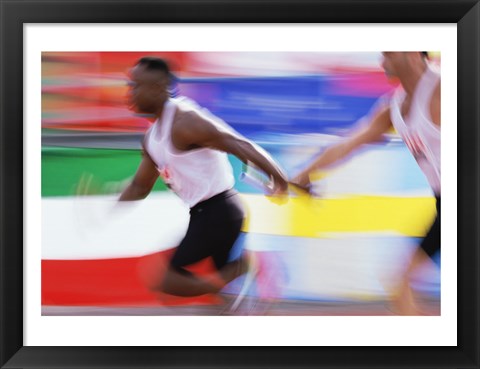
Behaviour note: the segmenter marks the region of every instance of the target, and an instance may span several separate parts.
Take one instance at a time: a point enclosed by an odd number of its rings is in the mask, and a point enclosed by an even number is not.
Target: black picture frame
[[[379,1],[357,0],[299,1],[262,0],[257,2],[219,0],[107,1],[0,0],[1,26],[1,108],[0,137],[1,141],[0,184],[1,309],[0,322],[0,366],[4,368],[272,368],[479,368],[479,229],[479,168],[479,44],[480,6],[477,0],[387,0]],[[23,213],[24,209],[23,192],[23,25],[27,23],[162,23],[456,23],[458,40],[458,330],[458,346],[451,347],[267,347],[236,347],[39,347],[23,346]]]

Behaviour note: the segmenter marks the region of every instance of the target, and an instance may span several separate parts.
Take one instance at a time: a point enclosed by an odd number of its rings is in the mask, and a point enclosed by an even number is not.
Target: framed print
[[[479,6],[477,1],[380,2],[349,1],[291,2],[273,0],[250,3],[231,1],[179,1],[19,2],[2,0],[1,114],[1,331],[0,364],[2,368],[34,367],[271,368],[361,368],[478,368],[478,170]],[[356,166],[345,166],[316,182],[330,187],[312,186],[308,197],[295,186],[287,205],[264,200],[263,176],[231,155],[226,159],[238,180],[235,188],[248,206],[250,223],[242,228],[241,246],[262,268],[249,292],[244,292],[249,273],[222,289],[221,299],[233,300],[227,314],[215,295],[201,294],[201,300],[175,299],[151,290],[152,275],[170,254],[168,249],[158,252],[158,243],[179,244],[197,203],[179,189],[166,169],[155,163],[163,181],[153,186],[152,197],[161,196],[166,209],[149,212],[149,199],[138,206],[135,215],[101,227],[102,205],[126,189],[139,163],[143,134],[150,126],[144,118],[155,110],[132,97],[142,80],[131,67],[168,60],[174,75],[164,87],[175,102],[200,110],[198,106],[175,95],[184,95],[220,118],[279,161],[291,179],[320,148],[336,142],[378,109],[393,90],[385,82],[391,66],[378,62],[399,50],[408,52],[423,63],[423,51],[428,49],[427,58],[441,70],[442,145],[444,201],[442,229],[443,257],[426,283],[418,274],[416,289],[424,292],[426,315],[400,316],[382,303],[387,295],[383,274],[394,271],[423,234],[436,209],[429,186],[409,152],[409,142],[400,141],[400,129],[389,132],[387,140],[364,151]],[[213,253],[210,262],[193,266],[189,272],[220,284],[205,273],[218,263]],[[190,206],[183,206],[166,188],[174,188]],[[124,96],[130,96],[135,115],[127,111]],[[422,209],[416,212],[391,211],[393,202],[397,209]]]

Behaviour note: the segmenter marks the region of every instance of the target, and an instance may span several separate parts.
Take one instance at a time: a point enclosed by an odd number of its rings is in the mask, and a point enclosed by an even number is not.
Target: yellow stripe
[[[241,194],[248,210],[248,218],[243,231],[276,235],[307,237],[321,237],[326,233],[357,232],[390,232],[412,237],[421,237],[425,235],[432,222],[435,215],[435,199],[428,197],[403,198],[395,197],[367,196],[352,196],[345,198],[328,199],[310,198],[305,196],[291,197],[283,204],[274,203],[263,195]]]

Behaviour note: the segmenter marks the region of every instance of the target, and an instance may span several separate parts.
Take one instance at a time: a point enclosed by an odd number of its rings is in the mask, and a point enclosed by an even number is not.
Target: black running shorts
[[[241,231],[245,215],[244,209],[238,194],[235,190],[228,190],[201,202],[190,209],[190,220],[186,235],[176,250],[171,260],[171,266],[181,271],[184,271],[183,267],[193,264],[207,257],[211,256],[216,267],[220,269],[227,263],[230,252]]]
[[[440,216],[441,200],[440,196],[436,196],[436,207],[437,213],[434,221],[431,227],[426,236],[423,240],[420,246],[426,253],[431,258],[436,252],[440,250],[441,247],[440,242]]]

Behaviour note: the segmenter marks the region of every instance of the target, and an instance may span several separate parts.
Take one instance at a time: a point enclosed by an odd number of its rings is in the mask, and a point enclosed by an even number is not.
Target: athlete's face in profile
[[[384,70],[387,77],[390,78],[398,77],[401,72],[402,68],[406,66],[407,57],[405,52],[382,52],[382,61],[381,65]]]
[[[391,79],[400,78],[407,75],[411,73],[412,68],[415,68],[416,65],[423,60],[422,52],[382,52],[382,62],[381,64],[388,78]]]
[[[160,71],[155,71],[147,70],[143,65],[137,65],[130,71],[128,100],[129,108],[134,111],[140,113],[154,114],[158,112],[168,98],[168,78],[166,74]]]

